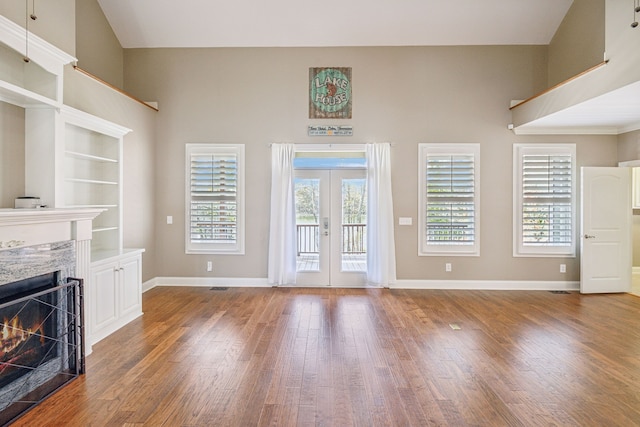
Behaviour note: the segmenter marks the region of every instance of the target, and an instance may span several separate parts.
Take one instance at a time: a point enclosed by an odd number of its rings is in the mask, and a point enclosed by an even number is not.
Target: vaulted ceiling
[[[361,46],[499,45],[522,44],[548,44],[571,5],[573,0],[289,0],[191,0],[169,1],[147,0],[98,0],[123,48],[162,47],[274,47]]]
[[[174,1],[142,0],[97,0],[123,48],[190,47],[317,47],[368,46],[534,45],[548,45],[574,0],[256,0],[186,0]],[[540,119],[520,128],[521,133],[574,133],[618,133],[638,128],[640,115],[637,84],[631,90],[625,89],[586,102]]]

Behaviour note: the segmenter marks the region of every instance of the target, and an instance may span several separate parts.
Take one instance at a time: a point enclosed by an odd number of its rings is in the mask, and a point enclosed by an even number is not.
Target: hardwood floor
[[[87,360],[88,372],[19,420],[15,426],[315,426],[424,426],[428,425],[475,426],[640,426],[640,297],[622,294],[606,295],[555,294],[550,292],[490,291],[428,291],[408,290],[231,288],[223,292],[200,288],[155,288],[144,295],[144,316],[96,345]]]

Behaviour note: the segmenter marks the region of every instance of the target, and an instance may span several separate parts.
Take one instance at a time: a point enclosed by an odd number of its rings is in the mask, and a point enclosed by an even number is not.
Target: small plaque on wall
[[[308,136],[353,136],[353,126],[323,126],[308,126]]]

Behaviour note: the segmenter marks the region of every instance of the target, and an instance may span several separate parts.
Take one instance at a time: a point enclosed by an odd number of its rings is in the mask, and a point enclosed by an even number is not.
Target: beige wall
[[[0,208],[14,208],[14,198],[24,196],[25,182],[25,174],[24,170],[25,154],[24,140],[25,134],[25,113],[24,109],[0,101]]]
[[[618,136],[618,160],[619,162],[636,160],[640,160],[640,131],[633,131]]]
[[[156,111],[138,103],[69,67],[65,70],[64,93],[65,104],[132,129],[124,138],[123,183],[123,211],[124,221],[123,226],[124,246],[128,248],[145,248],[146,252],[143,255],[143,281],[156,277],[155,261],[156,257],[155,220],[155,206],[156,202],[154,193],[155,185],[155,131]]]
[[[30,31],[69,54],[75,56],[76,43],[75,24],[75,16],[76,0],[48,0],[44,1],[36,1],[36,15],[38,19],[34,21],[30,19],[28,25]],[[27,2],[23,0],[0,0],[0,15],[2,15],[23,27],[25,26],[25,5]],[[28,1],[30,13],[32,1]],[[80,2],[85,0],[77,0]]]
[[[627,161],[640,160],[640,131],[633,131],[618,136],[618,160],[621,162]],[[633,241],[633,266],[640,267],[640,210],[635,209],[634,211],[632,231]],[[640,184],[640,183],[634,183],[634,186]],[[635,187],[633,191],[637,191]]]
[[[125,49],[125,86],[138,98],[159,100],[160,110],[157,122],[157,179],[156,184],[157,276],[205,277],[206,260],[215,262],[212,276],[265,278],[267,273],[270,176],[270,142],[329,143],[389,141],[393,143],[392,155],[394,203],[395,216],[414,217],[414,226],[395,227],[399,279],[539,280],[579,280],[578,259],[512,258],[512,144],[518,142],[576,142],[579,165],[615,165],[617,159],[616,138],[604,136],[518,137],[508,130],[510,100],[546,88],[546,46],[484,47],[201,49]],[[417,257],[417,147],[419,142],[479,142],[481,146],[481,257]],[[247,247],[245,256],[184,255],[184,145],[189,142],[245,143],[247,166]],[[308,68],[315,66],[350,66],[353,71],[353,120],[308,120]],[[311,138],[306,135],[307,125],[318,124],[353,124],[354,136],[341,138]],[[453,263],[453,273],[444,273],[444,262]],[[567,263],[568,274],[559,274],[559,263]],[[166,215],[174,216],[174,225],[166,225]]]
[[[123,88],[123,50],[119,42],[104,15],[97,0],[81,0],[76,2],[76,32],[77,36],[76,43],[76,56],[78,60],[78,66],[107,82],[119,88]]]
[[[605,46],[606,56],[609,61],[607,65],[591,72],[584,76],[530,101],[512,110],[512,122],[516,127],[604,94],[636,82],[640,80],[640,28],[632,29],[630,25],[633,19],[633,3],[617,0],[605,0]],[[524,99],[536,93],[532,92],[516,99]]]
[[[605,0],[574,0],[572,5],[549,45],[549,86],[552,86],[569,78],[603,61],[605,48]]]

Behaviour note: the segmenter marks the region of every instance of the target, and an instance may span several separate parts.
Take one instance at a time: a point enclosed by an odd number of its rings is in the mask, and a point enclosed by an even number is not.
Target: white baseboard
[[[640,275],[640,267],[632,267],[632,275]]]
[[[391,285],[390,289],[418,289],[441,290],[541,290],[564,291],[577,291],[581,288],[579,281],[504,281],[482,280],[397,280],[395,284]],[[217,286],[240,287],[271,287],[267,278],[227,278],[217,277],[213,278],[191,277],[157,277],[142,284],[143,293],[157,286],[210,287]],[[637,272],[640,274],[640,267]]]
[[[143,283],[142,287],[143,293],[155,287],[160,286],[189,287],[212,287],[216,286],[237,287],[270,287],[267,278],[231,278],[215,277],[211,278],[195,277],[157,277]]]
[[[389,288],[396,289],[420,289],[443,290],[534,290],[557,291],[578,291],[580,288],[580,281],[505,281],[483,280],[398,280]]]

